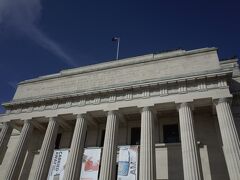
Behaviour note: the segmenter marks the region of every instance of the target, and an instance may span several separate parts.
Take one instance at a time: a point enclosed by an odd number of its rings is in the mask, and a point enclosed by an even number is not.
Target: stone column
[[[4,122],[3,125],[2,129],[0,133],[0,155],[2,154],[7,145],[11,135],[13,129],[10,123],[11,122]]]
[[[117,144],[117,140],[118,130],[119,120],[115,111],[109,111],[108,114],[106,128],[105,134],[104,145],[102,155],[101,168],[100,172],[100,176],[99,180],[113,180],[115,179],[116,169],[116,160]]]
[[[87,121],[85,115],[79,114],[77,117],[76,123],[72,140],[71,145],[70,152],[67,160],[66,169],[64,175],[64,180],[79,180],[80,178],[81,166],[82,162],[82,158],[84,150],[84,145],[87,129]]]
[[[55,143],[58,131],[59,124],[58,123],[56,117],[51,117],[50,116],[48,125],[44,138],[41,148],[40,152],[38,165],[37,165],[35,174],[34,179],[36,180],[40,180],[47,179],[47,177],[50,165],[52,158],[53,152],[55,147]]]
[[[19,139],[19,140],[14,151],[13,156],[10,162],[9,166],[6,170],[6,175],[4,179],[7,180],[13,180],[18,179],[25,156],[28,148],[28,146],[31,136],[33,130],[33,126],[30,120],[25,120],[24,123]]]
[[[152,112],[149,107],[145,107],[142,109],[141,116],[141,133],[140,152],[140,164],[139,179],[142,180],[155,180],[156,178],[156,170],[155,149],[154,130],[154,120]]]
[[[215,102],[218,120],[222,139],[223,145],[223,150],[228,170],[229,174],[231,180],[239,180],[240,178],[240,143],[233,117],[231,110],[231,108],[229,102],[224,98],[225,99],[220,99]]]
[[[195,138],[193,121],[193,117],[190,105],[189,103],[183,103],[178,106],[179,115],[180,128],[181,138],[182,157],[183,161],[184,179],[185,180],[201,180],[200,168],[197,150],[197,146]]]

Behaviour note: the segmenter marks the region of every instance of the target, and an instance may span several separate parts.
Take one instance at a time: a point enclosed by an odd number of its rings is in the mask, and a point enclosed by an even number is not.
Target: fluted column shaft
[[[11,135],[13,129],[10,123],[11,122],[4,122],[3,125],[2,129],[0,133],[0,155],[2,154],[4,150],[7,145]]]
[[[189,103],[181,103],[178,108],[179,112],[180,129],[181,135],[181,140],[182,154],[183,164],[184,176],[184,180],[200,180],[201,178],[199,161],[197,151],[197,146],[194,133],[193,117],[191,109]]]
[[[142,180],[155,180],[156,178],[156,172],[155,153],[155,149],[154,130],[154,120],[153,115],[149,107],[145,107],[142,109],[141,116],[141,133],[140,152],[140,166],[139,179]]]
[[[119,120],[116,113],[113,111],[109,111],[108,114],[106,128],[105,134],[104,145],[102,155],[101,167],[100,176],[99,180],[113,180],[115,179],[116,167],[116,158],[117,144],[117,140],[118,130]]]
[[[229,174],[231,180],[239,180],[240,178],[240,143],[236,128],[234,121],[233,115],[232,114],[230,105],[227,99],[221,99],[216,102],[216,108],[218,119],[221,134],[223,145],[223,149],[226,162]]]
[[[36,172],[34,178],[36,180],[42,180],[47,178],[48,173],[52,157],[55,146],[56,136],[57,138],[58,129],[59,125],[56,118],[51,117],[49,120],[48,126],[45,134],[43,142],[41,147],[38,164],[36,168]]]
[[[20,136],[11,160],[4,179],[7,180],[14,180],[18,178],[23,162],[28,148],[29,140],[30,140],[33,129],[33,126],[29,120],[25,120]]]
[[[67,160],[66,169],[64,175],[64,180],[79,180],[80,178],[81,166],[82,162],[82,158],[84,150],[84,144],[86,135],[87,127],[87,121],[85,115],[79,114],[77,117],[76,123],[72,140],[71,145],[70,152]]]

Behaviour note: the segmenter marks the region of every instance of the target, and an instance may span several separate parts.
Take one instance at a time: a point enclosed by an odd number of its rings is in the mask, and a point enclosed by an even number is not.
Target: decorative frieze
[[[54,103],[50,103],[46,105],[45,109],[57,109],[58,107],[58,103],[56,102],[52,102]]]
[[[132,90],[133,92],[133,99],[143,98],[142,97],[142,92],[140,88],[136,88]]]
[[[160,85],[158,85],[151,87],[151,90],[149,91],[149,95],[150,97],[159,96],[160,90]]]
[[[187,89],[187,93],[188,92],[200,91],[199,90],[198,84],[199,85],[197,80],[193,79],[188,81],[187,81],[186,85]]]
[[[19,108],[15,108],[10,111],[9,113],[12,114],[17,114],[22,112],[22,110],[19,106]]]
[[[72,101],[72,106],[78,106],[79,104],[79,100],[81,99],[77,98],[74,98]]]
[[[148,98],[150,95],[150,91],[148,87],[144,87],[142,90],[142,97],[144,98]]]
[[[116,100],[116,95],[117,94],[114,93],[110,94],[109,98],[109,102],[115,102]]]
[[[169,84],[167,88],[168,90],[168,94],[175,94],[179,93],[179,92],[178,88],[179,90],[178,83],[176,82]]]
[[[71,100],[67,101],[66,100],[65,107],[66,108],[71,107],[72,102],[71,101]]]
[[[43,111],[45,109],[45,105],[44,104],[40,104],[38,105],[33,107],[33,111]]]
[[[58,101],[55,103],[58,103],[58,107],[61,108],[66,108],[71,107],[72,103],[72,101],[70,100],[63,100],[65,101],[60,101],[59,103]],[[50,109],[54,109],[54,108],[53,104],[50,108]]]
[[[23,107],[21,111],[21,112],[25,113],[23,112],[29,112],[28,108],[29,110],[29,107]]]
[[[101,99],[99,95],[95,95],[97,96],[89,96],[86,101],[86,105],[93,104],[99,104],[100,103],[100,99]]]
[[[127,90],[125,94],[125,100],[132,100],[133,96],[133,94],[132,90]]]
[[[187,91],[186,81],[181,81],[179,82],[178,83],[178,92],[181,93],[186,93]]]
[[[121,91],[117,93],[116,100],[117,101],[125,100],[125,92],[123,91]]]
[[[134,87],[127,89],[121,89],[102,93],[98,92],[97,94],[81,95],[76,94],[75,97],[71,96],[61,96],[57,99],[37,101],[31,103],[27,103],[23,106],[20,104],[11,107],[7,109],[7,113],[11,114],[24,112],[25,113],[36,111],[51,110],[63,108],[69,108],[75,106],[82,106],[96,104],[130,100],[142,98],[147,98],[157,96],[166,96],[174,94],[179,94],[197,91],[206,91],[210,89],[228,88],[226,78],[220,77],[212,77],[208,79],[203,78],[184,80],[174,81],[162,83],[149,84],[148,86],[140,87]],[[235,101],[240,103],[240,99],[238,95]]]
[[[218,80],[218,86],[219,88],[223,88],[227,86],[227,82],[226,79],[221,78],[219,79]]]
[[[86,99],[84,98],[80,98],[78,105],[80,106],[84,106],[86,103]]]
[[[197,82],[197,87],[199,91],[205,91],[207,89],[206,80],[207,79],[198,79]]]
[[[100,99],[100,103],[108,103],[110,100],[109,94],[108,96],[105,92],[105,94],[102,94]]]
[[[159,92],[160,96],[164,96],[168,95],[168,89],[167,84],[162,84],[161,83]]]

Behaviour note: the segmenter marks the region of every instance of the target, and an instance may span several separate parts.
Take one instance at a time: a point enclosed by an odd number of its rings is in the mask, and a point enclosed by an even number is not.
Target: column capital
[[[49,119],[49,123],[51,121],[57,122],[55,123],[59,123],[56,116],[52,117],[46,117]]]
[[[107,112],[107,115],[118,115],[119,112],[116,110],[111,110]]]
[[[87,118],[87,114],[85,113],[79,113],[81,114],[77,114],[76,117],[78,119],[83,118]]]
[[[120,113],[118,109],[113,109],[115,110],[104,110],[103,112],[105,116],[112,115],[119,115]]]
[[[153,107],[151,106],[144,106],[146,107],[142,107],[140,111],[141,113],[146,111],[150,111],[153,112]]]
[[[32,119],[24,119],[23,122],[26,123],[32,123]]]
[[[232,100],[232,98],[226,97],[222,98],[220,98],[214,99],[212,100],[214,105],[216,106],[217,105],[221,103],[222,103],[226,102],[231,104]]]
[[[177,102],[176,107],[179,112],[179,109],[184,107],[188,107],[192,110],[194,110],[194,107],[193,102],[181,102],[183,103],[178,103]]]
[[[151,111],[149,106],[145,106],[147,107],[143,107],[142,110],[143,111]]]

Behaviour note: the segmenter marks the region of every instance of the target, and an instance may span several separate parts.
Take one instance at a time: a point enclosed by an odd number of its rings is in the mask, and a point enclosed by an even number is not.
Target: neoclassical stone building
[[[48,174],[54,149],[70,148],[64,174],[64,180],[80,180],[81,165],[83,158],[84,148],[95,147],[102,147],[99,180],[116,180],[118,164],[118,146],[125,145],[139,145],[138,162],[138,180],[240,180],[240,144],[239,139],[240,125],[240,70],[236,59],[230,59],[223,61],[219,61],[216,48],[203,48],[189,51],[179,50],[156,54],[151,54],[72,69],[64,70],[58,73],[20,82],[13,99],[9,102],[3,103],[6,112],[0,116],[1,127],[0,140],[0,179],[13,180],[18,179],[43,180],[47,179]]]

